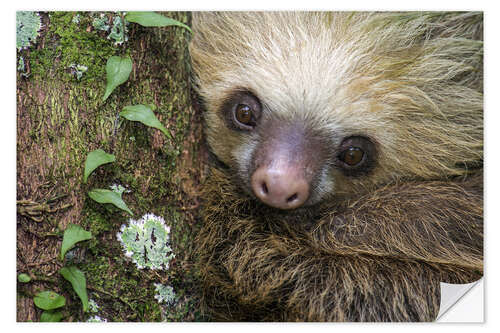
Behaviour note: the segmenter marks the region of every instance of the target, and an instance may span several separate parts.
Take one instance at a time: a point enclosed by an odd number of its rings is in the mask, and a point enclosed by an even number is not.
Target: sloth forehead
[[[217,66],[211,66],[209,71],[203,73],[202,81],[206,97],[217,105],[217,101],[230,95],[235,90],[248,90],[255,94],[272,114],[285,118],[300,116],[308,118],[325,117],[331,118],[333,112],[339,115],[339,111],[343,106],[361,102],[363,99],[362,92],[347,91],[346,86],[366,75],[366,69],[371,46],[359,41],[364,35],[357,33],[355,26],[349,21],[350,13],[336,13],[331,16],[315,13],[282,13],[219,13],[225,19],[217,23],[222,26],[213,27],[209,30],[215,40],[213,53],[205,53]],[[364,109],[358,109],[357,113],[362,113]]]
[[[357,64],[362,62],[362,55],[354,51],[352,45],[333,45],[325,39],[317,37],[317,39],[300,41],[292,39],[287,43],[282,41],[277,45],[272,44],[265,48],[256,48],[249,51],[243,56],[239,54],[237,66],[231,66],[226,70],[220,73],[218,85],[222,91],[217,93],[218,97],[230,94],[234,89],[248,90],[255,94],[268,109],[276,115],[283,117],[305,116],[310,117],[329,114],[345,105],[359,102],[363,94],[345,89],[352,83],[361,78]]]
[[[264,116],[270,116],[285,119],[305,119],[325,125],[330,124],[333,120],[338,126],[349,127],[354,126],[354,122],[363,127],[363,122],[378,119],[378,115],[372,101],[366,92],[370,85],[365,85],[360,89],[357,83],[365,79],[353,75],[353,69],[340,57],[313,57],[297,54],[296,56],[278,59],[274,62],[251,61],[229,72],[222,75],[223,83],[220,87],[220,92],[216,93],[217,97],[230,95],[236,90],[247,90],[253,93],[262,103]],[[376,124],[370,124],[365,126],[371,126],[381,123],[377,120]],[[213,93],[218,89],[210,89]]]

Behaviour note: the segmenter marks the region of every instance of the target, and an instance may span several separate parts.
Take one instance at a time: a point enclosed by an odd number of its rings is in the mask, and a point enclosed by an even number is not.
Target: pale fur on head
[[[483,130],[482,121],[482,41],[477,40],[479,32],[477,21],[483,17],[474,13],[382,13],[246,12],[224,12],[220,13],[193,13],[193,38],[190,48],[197,86],[206,106],[207,135],[210,147],[219,159],[240,173],[249,172],[245,169],[256,145],[257,134],[239,133],[226,127],[218,111],[225,99],[237,89],[252,91],[263,104],[263,117],[277,117],[281,119],[301,119],[330,139],[332,146],[339,145],[342,138],[352,135],[364,135],[376,142],[378,152],[377,165],[369,176],[350,179],[335,176],[335,169],[323,171],[318,197],[361,189],[403,178],[437,179],[467,173],[467,166],[482,161]]]

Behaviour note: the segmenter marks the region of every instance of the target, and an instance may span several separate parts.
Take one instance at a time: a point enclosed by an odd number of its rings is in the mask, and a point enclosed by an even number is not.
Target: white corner
[[[466,322],[473,323],[480,323],[484,322],[484,287],[483,278],[475,282],[467,284],[453,284],[441,283],[441,299],[440,310],[436,320],[438,322],[445,322],[462,323]]]

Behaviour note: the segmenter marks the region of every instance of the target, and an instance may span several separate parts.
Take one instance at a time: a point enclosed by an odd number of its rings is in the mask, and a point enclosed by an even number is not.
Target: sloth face
[[[326,128],[317,128],[306,118],[299,115],[287,118],[277,115],[252,92],[238,89],[226,98],[219,111],[219,118],[224,119],[224,126],[241,139],[240,147],[233,153],[240,182],[248,193],[269,206],[281,209],[293,209],[314,204],[334,192],[334,186],[338,183],[335,178],[354,179],[369,175],[376,165],[377,151],[373,140],[363,135],[352,135],[344,136],[331,132]]]
[[[478,80],[463,81],[463,77],[475,77],[477,63],[473,55],[481,53],[482,43],[465,43],[457,48],[457,39],[428,33],[425,26],[412,25],[404,29],[394,24],[393,14],[375,13],[347,13],[225,12],[221,13],[197,13],[193,20],[194,34],[190,49],[197,87],[206,107],[207,140],[212,151],[232,172],[236,181],[246,193],[270,206],[282,209],[293,209],[312,205],[327,200],[341,201],[347,198],[356,198],[384,184],[401,179],[440,179],[466,173],[469,166],[482,160],[482,92],[477,87]]]

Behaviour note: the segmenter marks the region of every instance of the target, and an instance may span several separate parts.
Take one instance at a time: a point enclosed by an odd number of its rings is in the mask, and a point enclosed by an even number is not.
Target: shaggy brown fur
[[[215,320],[322,321],[432,321],[439,311],[440,293],[439,282],[465,283],[477,280],[482,274],[483,211],[482,142],[482,14],[468,13],[196,13],[193,20],[194,34],[191,51],[199,92],[206,105],[207,134],[210,148],[225,167],[214,168],[206,186],[203,227],[197,240],[200,272],[205,289],[205,307]],[[257,202],[248,184],[252,173],[252,159],[268,135],[263,131],[241,132],[228,126],[221,110],[234,93],[241,90],[250,91],[263,103],[262,125],[276,120],[304,122],[323,145],[318,157],[324,166],[314,185],[310,200],[303,207],[293,211],[280,211]],[[343,138],[360,134],[373,140],[377,153],[373,168],[359,176],[354,177],[335,166],[332,157]]]

